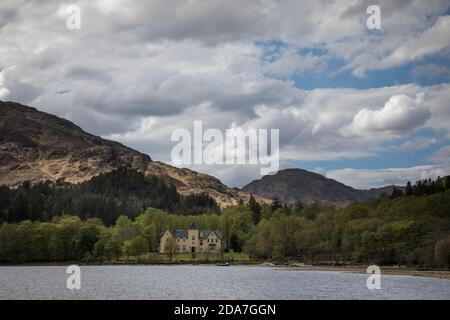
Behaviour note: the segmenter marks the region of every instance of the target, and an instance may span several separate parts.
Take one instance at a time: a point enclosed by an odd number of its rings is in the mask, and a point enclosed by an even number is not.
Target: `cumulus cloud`
[[[330,161],[348,159],[361,159],[377,155],[386,150],[384,144],[399,136],[398,132],[394,134],[390,131],[358,131],[357,135],[348,133],[348,128],[363,104],[375,110],[380,105],[402,91],[410,97],[418,96],[426,101],[432,117],[424,128],[448,130],[438,125],[444,125],[448,122],[436,123],[433,114],[445,106],[445,99],[450,97],[449,86],[435,86],[426,88],[417,86],[408,85],[365,90],[347,89],[318,89],[303,93],[302,102],[296,105],[283,104],[270,106],[261,105],[254,108],[255,116],[245,119],[237,119],[235,110],[223,110],[217,113],[210,103],[204,103],[188,109],[181,114],[162,117],[149,117],[142,120],[136,130],[125,133],[108,136],[108,138],[120,141],[150,154],[156,159],[170,162],[170,151],[175,143],[169,141],[171,132],[178,128],[185,128],[193,132],[193,120],[202,120],[205,128],[217,128],[223,132],[230,127],[246,129],[257,128],[280,129],[280,154],[282,162],[291,164],[295,161]],[[232,166],[208,167],[191,166],[192,169],[212,173],[233,185],[238,185],[237,181],[243,181],[242,177],[252,176],[255,178],[259,177],[258,167],[248,169],[245,174]],[[433,138],[412,138],[395,149],[404,153],[430,146],[437,141]],[[409,98],[407,100],[415,103],[417,99]],[[242,175],[232,174],[240,171]],[[425,96],[421,96],[425,89]]]
[[[425,123],[430,117],[431,113],[424,103],[424,94],[422,93],[417,94],[415,99],[405,95],[397,95],[393,96],[387,101],[382,109],[374,110],[364,108],[355,115],[351,126],[353,130],[358,131],[364,130],[373,131],[385,131],[400,132],[411,131]]]

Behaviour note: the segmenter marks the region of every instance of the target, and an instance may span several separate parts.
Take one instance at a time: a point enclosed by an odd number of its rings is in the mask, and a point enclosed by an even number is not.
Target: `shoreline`
[[[355,266],[337,266],[297,264],[296,263],[288,264],[274,264],[266,262],[255,262],[249,263],[231,263],[229,267],[237,267],[244,266],[257,267],[276,268],[288,270],[313,271],[336,272],[356,273],[367,274],[366,270],[368,266],[353,265]],[[172,266],[190,265],[201,266],[216,266],[216,263],[199,263],[195,264],[189,263],[115,263],[91,263],[72,261],[73,262],[59,263],[45,263],[9,264],[0,264],[0,268],[5,267],[48,267],[52,266],[61,267],[72,265],[87,266]],[[381,269],[381,275],[398,275],[424,277],[439,279],[450,280],[450,270],[421,270],[413,267],[409,268],[405,267],[387,266],[379,266]]]
[[[439,279],[443,279],[450,280],[450,271],[446,270],[422,270],[415,268],[410,268],[390,266],[379,266],[381,270],[381,275],[399,275],[410,276],[425,277]],[[365,266],[320,266],[308,265],[300,266],[295,264],[293,265],[275,265],[271,267],[275,267],[295,270],[310,271],[342,272],[351,273],[356,273],[367,274]]]

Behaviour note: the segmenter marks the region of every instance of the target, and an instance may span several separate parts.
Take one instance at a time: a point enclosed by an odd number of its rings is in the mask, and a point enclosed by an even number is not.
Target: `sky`
[[[1,0],[0,5],[0,100],[19,102],[71,120],[88,132],[121,142],[149,155],[155,160],[171,163],[171,133],[178,128],[192,129],[195,121],[203,121],[204,128],[263,128],[280,130],[280,168],[298,167],[313,171],[357,188],[370,188],[450,174],[450,0],[414,1],[371,1],[205,0],[168,0],[35,1]],[[261,176],[257,165],[191,165],[190,169],[214,175],[228,185],[240,187]],[[376,4],[380,7],[381,30],[367,28],[367,6]],[[70,4],[80,7],[81,29],[67,29]]]

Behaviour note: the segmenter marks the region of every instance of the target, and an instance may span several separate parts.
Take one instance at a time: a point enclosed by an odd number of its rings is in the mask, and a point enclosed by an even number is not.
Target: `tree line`
[[[166,184],[163,179],[155,176],[146,176],[141,172],[124,168],[120,168],[111,172],[99,175],[86,182],[76,185],[67,184],[61,181],[55,182],[43,182],[33,185],[26,181],[16,188],[0,186],[0,221],[13,222],[19,222],[24,220],[39,221],[50,221],[54,216],[69,215],[74,215],[83,219],[98,218],[107,225],[113,224],[119,216],[123,214],[133,218],[146,209],[152,207],[179,214],[201,214],[209,211],[218,212],[219,208],[215,200],[205,193],[183,196],[178,193],[175,186]]]
[[[418,180],[413,186],[409,180],[403,192],[401,188],[394,187],[393,192],[392,190],[391,198],[394,198],[404,196],[412,196],[410,195],[418,196],[429,195],[442,192],[446,190],[450,189],[450,175],[442,178],[440,177],[434,180],[430,179],[426,179]]]
[[[394,198],[383,196],[378,199],[360,203],[356,203],[340,209],[317,205],[304,206],[300,204],[277,209],[267,218],[261,220],[254,228],[244,248],[252,257],[260,259],[269,259],[281,261],[291,259],[310,263],[345,264],[373,263],[381,265],[417,265],[427,268],[450,268],[450,189],[443,192],[418,197],[413,195]]]
[[[150,208],[135,216],[119,215],[112,224],[106,224],[97,217],[80,217],[57,214],[47,221],[27,220],[12,223],[4,222],[0,228],[0,263],[58,261],[108,261],[125,260],[159,250],[160,237],[166,230],[185,229],[194,221],[200,229],[222,230],[222,245],[225,252],[245,252],[255,261],[267,260],[276,261],[300,261],[316,264],[343,264],[416,265],[426,268],[450,268],[450,189],[430,194],[393,197],[385,195],[380,198],[339,208],[317,204],[301,204],[283,205],[278,201],[268,204],[259,204],[251,196],[250,201],[215,212],[211,210],[205,213],[193,215],[180,215],[156,208]]]
[[[191,216],[171,214],[160,209],[150,208],[133,219],[123,215],[119,216],[114,225],[106,226],[99,218],[90,218],[83,220],[76,216],[56,216],[49,222],[34,221],[26,220],[19,223],[10,223],[4,222],[0,227],[0,262],[5,263],[81,261],[113,262],[119,259],[127,260],[131,257],[142,256],[150,252],[158,252],[162,234],[167,230],[186,229],[193,221],[203,229],[213,230],[217,229],[222,230],[225,251],[241,251],[253,225],[249,208],[245,206],[238,206],[225,209],[221,214],[211,213]]]

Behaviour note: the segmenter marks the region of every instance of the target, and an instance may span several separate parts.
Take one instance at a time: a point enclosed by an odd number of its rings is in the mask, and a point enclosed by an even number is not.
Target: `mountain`
[[[369,199],[372,198],[376,198],[382,195],[383,194],[391,195],[394,189],[394,188],[402,190],[404,193],[406,188],[402,186],[398,186],[390,185],[391,186],[387,186],[378,188],[373,188],[365,190],[361,190]]]
[[[69,121],[50,114],[39,111],[37,109],[12,102],[0,102],[0,185],[15,186],[26,180],[34,183],[47,180],[55,181],[63,180],[69,183],[78,183],[86,181],[102,173],[106,173],[118,168],[125,167],[143,172],[147,175],[154,175],[162,177],[165,181],[174,184],[179,192],[184,195],[205,192],[214,198],[218,204],[222,207],[238,203],[240,198],[245,200],[249,198],[248,193],[230,188],[214,177],[186,169],[176,168],[161,162],[154,161],[148,156],[114,141],[110,141],[88,133]]]
[[[305,203],[309,203],[318,202],[341,206],[354,202],[367,200],[371,198],[376,198],[384,192],[391,194],[394,186],[376,189],[364,190],[358,190],[331,179],[329,179],[319,174],[300,169],[284,169],[273,175],[267,175],[258,180],[253,181],[242,188],[247,192],[271,199],[277,198],[284,203],[294,203],[298,201]]]
[[[100,173],[104,173],[119,167],[127,167],[144,171],[152,160],[149,156],[142,154],[119,143],[106,140],[87,133],[77,126],[68,121],[46,113],[40,112],[33,108],[10,102],[0,103],[0,184],[14,186],[26,180],[32,183],[45,180],[55,180],[62,179],[70,183],[77,183],[87,180]]]

